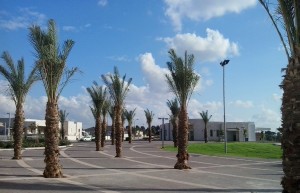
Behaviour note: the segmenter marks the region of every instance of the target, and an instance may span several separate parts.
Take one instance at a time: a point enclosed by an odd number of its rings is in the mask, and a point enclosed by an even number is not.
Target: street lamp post
[[[8,131],[10,130],[11,122],[11,116],[10,112],[6,114],[10,115],[9,116],[8,129]],[[7,139],[7,135],[9,132],[6,132],[6,128],[5,131],[5,135]]]
[[[159,119],[163,120],[162,121],[163,126],[161,134],[162,138],[162,150],[164,147],[164,133],[165,127],[164,120],[168,120],[168,118],[162,117],[158,118]]]
[[[224,141],[225,147],[224,147],[226,155],[227,153],[227,133],[226,124],[226,120],[225,116],[226,118],[225,103],[225,65],[229,63],[230,60],[225,60],[220,63],[220,64],[223,68],[223,99],[224,115],[224,125],[223,123],[224,131]]]

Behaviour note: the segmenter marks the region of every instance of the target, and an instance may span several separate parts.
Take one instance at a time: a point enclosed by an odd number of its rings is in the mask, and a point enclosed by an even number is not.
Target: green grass
[[[224,153],[224,143],[195,143],[189,144],[188,148],[188,152],[191,153],[208,155],[215,156],[221,156],[244,157],[254,158],[275,159],[281,159],[282,151],[280,146],[275,145],[272,143],[267,143],[245,142],[237,142],[235,143],[227,143],[227,154]],[[165,149],[168,151],[177,151],[177,149],[172,146],[167,146]]]

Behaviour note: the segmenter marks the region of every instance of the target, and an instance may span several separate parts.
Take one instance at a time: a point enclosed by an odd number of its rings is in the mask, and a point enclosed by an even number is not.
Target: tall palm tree
[[[136,114],[135,113],[136,108],[133,110],[127,111],[129,110],[125,109],[124,114],[128,122],[128,129],[129,143],[132,143],[132,126],[133,120]]]
[[[115,113],[114,106],[112,103],[108,111],[108,112],[111,118],[112,123],[111,128],[111,137],[110,135],[111,139],[111,145],[115,145],[115,116],[116,118]]]
[[[107,121],[106,120],[107,114],[109,110],[110,106],[111,105],[109,100],[106,98],[103,104],[102,109],[102,125],[101,129],[102,133],[101,134],[101,148],[103,148],[105,144],[106,134]]]
[[[169,108],[172,114],[170,117],[170,121],[171,121],[173,127],[173,131],[172,131],[174,147],[176,148],[178,145],[177,139],[178,137],[178,117],[180,110],[178,103],[178,100],[176,98],[173,100],[169,100],[167,101],[167,105]]]
[[[114,74],[102,75],[102,78],[107,87],[114,104],[115,116],[115,125],[116,145],[116,156],[114,157],[122,157],[122,110],[124,105],[124,101],[129,90],[129,87],[132,81],[132,78],[129,78],[127,82],[125,81],[126,77],[126,75],[124,75],[121,80],[121,78],[118,70],[117,67],[114,67]]]
[[[13,127],[14,149],[14,154],[13,159],[21,159],[22,139],[24,123],[24,112],[23,108],[26,96],[34,82],[38,80],[38,78],[36,75],[36,68],[33,68],[26,80],[25,74],[24,63],[24,59],[18,60],[17,65],[15,65],[13,60],[8,52],[3,52],[1,58],[5,61],[5,65],[0,65],[0,72],[9,83],[9,91],[12,98],[16,106],[14,123]]]
[[[154,116],[154,113],[148,109],[146,109],[145,111],[144,109],[146,119],[148,126],[148,138],[149,136],[148,140],[150,144],[151,143],[152,137],[152,135],[151,126],[152,128],[151,124],[153,120]]]
[[[188,55],[186,51],[183,59],[178,57],[174,50],[170,49],[168,53],[171,61],[167,62],[167,66],[171,74],[166,74],[166,78],[169,88],[175,95],[179,103],[180,107],[179,119],[178,140],[178,147],[177,162],[174,167],[176,169],[190,169],[190,166],[186,165],[189,158],[189,155],[187,151],[188,139],[188,126],[187,105],[189,100],[200,78],[194,71],[194,55]]]
[[[300,62],[300,4],[299,0],[278,0],[278,4],[276,5],[274,15],[268,7],[274,5],[274,4],[266,0],[259,0],[271,19],[272,23],[273,23],[282,43],[283,44],[288,61],[288,66],[282,70],[286,72],[285,73],[282,83],[280,86],[283,90],[282,104],[281,108],[282,116],[282,123],[281,127],[282,133],[281,145],[283,152],[282,161],[284,176],[281,182],[284,193],[300,192],[300,169],[299,165],[300,161],[300,126],[299,122],[300,102],[300,68],[299,70]]]
[[[207,132],[208,134],[207,129],[207,125],[212,116],[213,115],[208,115],[208,111],[207,110],[205,111],[199,112],[200,116],[201,116],[205,126],[204,133],[204,135],[205,143],[209,142],[208,141],[208,137]]]
[[[92,107],[90,107],[92,112],[95,119],[95,135],[96,151],[100,151],[101,143],[101,119],[102,109],[104,102],[107,97],[107,93],[106,88],[102,87],[104,86],[99,86],[97,82],[94,81],[92,87],[88,87],[87,90],[92,100]]]
[[[66,65],[66,61],[74,44],[73,40],[65,40],[60,50],[59,46],[54,19],[48,21],[48,30],[44,32],[40,26],[34,25],[29,28],[30,31],[29,36],[30,41],[35,50],[36,62],[40,78],[41,77],[47,97],[46,112],[45,119],[46,123],[45,134],[45,158],[44,160],[46,164],[43,175],[47,178],[58,178],[63,177],[62,170],[59,160],[58,132],[59,124],[58,100],[61,93],[71,78],[78,70],[78,68],[67,69]]]
[[[70,114],[65,111],[67,110],[59,110],[59,115],[61,126],[61,138],[62,140],[65,138],[65,134],[64,121],[65,123],[67,116]]]

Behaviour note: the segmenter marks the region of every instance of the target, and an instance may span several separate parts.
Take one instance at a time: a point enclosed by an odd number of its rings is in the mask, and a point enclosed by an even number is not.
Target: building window
[[[210,137],[213,137],[213,130],[210,130]]]

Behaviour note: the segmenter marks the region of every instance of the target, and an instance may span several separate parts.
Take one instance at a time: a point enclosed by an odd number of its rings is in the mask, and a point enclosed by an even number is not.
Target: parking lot
[[[281,160],[270,160],[216,157],[192,154],[189,162],[192,169],[183,171],[173,169],[176,159],[176,154],[171,152],[167,152],[160,149],[162,142],[156,141],[149,143],[146,141],[134,141],[133,144],[123,143],[123,158],[115,158],[115,147],[107,143],[104,150],[105,151],[95,152],[95,142],[84,142],[74,143],[72,147],[62,147],[60,160],[63,167],[63,172],[66,177],[59,179],[46,179],[42,177],[44,167],[43,158],[43,148],[23,150],[23,160],[10,160],[13,155],[13,150],[0,150],[0,193],[17,193],[48,192],[70,192],[74,193],[85,192],[101,192],[105,193],[134,192],[153,192],[157,193],[170,192],[214,192],[218,193],[223,192],[269,192],[276,193],[282,190],[280,183],[282,175]],[[166,145],[171,142],[165,142]]]

